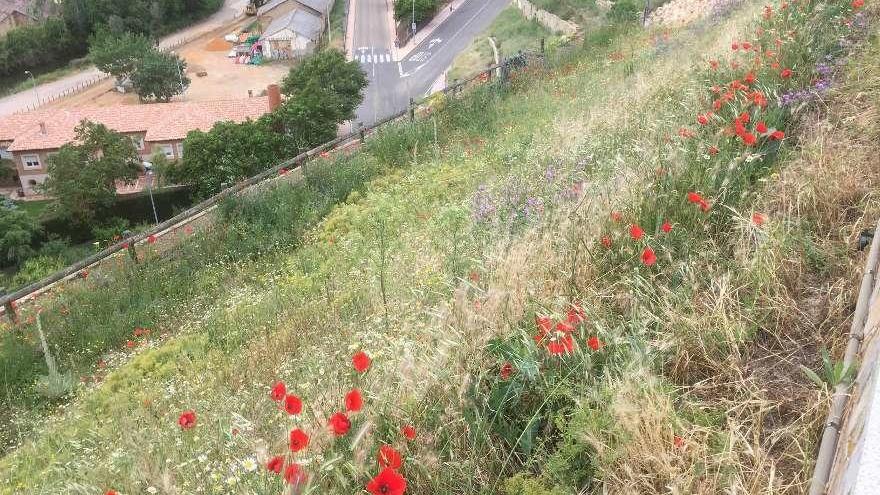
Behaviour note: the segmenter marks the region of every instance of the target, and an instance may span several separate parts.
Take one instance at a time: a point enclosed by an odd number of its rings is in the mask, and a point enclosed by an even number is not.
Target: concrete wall
[[[555,32],[570,35],[575,34],[579,27],[577,24],[562,19],[554,14],[538,8],[527,0],[514,0],[514,4],[520,9],[525,17],[529,19],[533,19],[545,27]]]

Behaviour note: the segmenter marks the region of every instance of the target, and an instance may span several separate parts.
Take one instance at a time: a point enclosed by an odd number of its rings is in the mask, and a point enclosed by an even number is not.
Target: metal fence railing
[[[133,255],[135,246],[145,242],[150,238],[158,238],[205,215],[216,207],[222,200],[270,179],[278,178],[280,169],[286,169],[291,173],[297,172],[308,160],[326,151],[343,147],[356,142],[363,142],[369,134],[391,122],[403,119],[415,120],[418,107],[442,93],[450,97],[455,97],[471,86],[495,83],[503,85],[509,81],[511,73],[537,63],[543,64],[544,56],[542,52],[520,53],[482,70],[470,77],[417,100],[411,100],[408,108],[318,146],[274,166],[250,178],[231,186],[147,231],[130,236],[41,280],[20,288],[10,293],[0,293],[0,314],[6,313],[13,320],[17,320],[17,306],[50,288],[55,284],[74,277],[79,273],[102,262],[120,251],[127,250]]]

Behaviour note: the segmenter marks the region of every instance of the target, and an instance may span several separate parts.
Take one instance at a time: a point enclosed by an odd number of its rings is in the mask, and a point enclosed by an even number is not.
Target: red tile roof
[[[125,133],[145,133],[145,141],[169,141],[182,140],[190,130],[208,131],[215,123],[222,121],[242,122],[248,119],[255,119],[268,112],[268,97],[255,97],[246,99],[192,102],[180,102],[133,105],[119,105],[104,107],[81,107],[65,109],[39,109],[35,111],[13,115],[0,119],[0,141],[13,141],[8,150],[13,151],[56,149],[75,139],[74,129],[83,120],[101,123],[118,132]],[[46,133],[41,132],[40,122],[45,123]]]

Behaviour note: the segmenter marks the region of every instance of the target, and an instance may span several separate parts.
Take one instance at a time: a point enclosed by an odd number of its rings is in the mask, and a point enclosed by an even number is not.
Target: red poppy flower
[[[126,342],[126,346],[127,348],[131,348],[135,347],[135,342],[129,340]]]
[[[308,446],[309,442],[309,437],[304,431],[299,428],[296,428],[290,431],[289,438],[289,444],[291,452],[298,452],[304,449]]]
[[[121,249],[128,249],[130,246],[128,242],[124,242],[121,247],[123,248]]]
[[[373,495],[403,495],[407,485],[405,478],[393,469],[387,468],[383,468],[381,472],[366,485],[366,490]]]
[[[739,44],[737,42],[733,42],[731,45],[731,49],[735,51],[739,49]]]
[[[359,351],[353,355],[352,360],[352,364],[356,371],[360,373],[364,373],[369,368],[371,364],[371,360],[369,356],[363,351]]]
[[[416,438],[416,432],[415,428],[411,425],[405,425],[401,428],[401,432],[404,437],[411,441]]]
[[[712,70],[717,70],[719,66],[719,62],[716,60],[710,60],[709,63]]]
[[[89,275],[89,271],[87,270],[82,270],[79,275],[83,279],[87,279]]]
[[[685,444],[685,442],[683,438],[677,435],[674,435],[673,443],[676,448],[683,448]]]
[[[377,455],[379,466],[384,468],[399,469],[402,464],[402,458],[399,452],[397,452],[391,445],[382,445],[379,450]]]
[[[566,334],[571,333],[574,329],[574,327],[566,321],[561,321],[556,324],[555,328],[556,332],[562,334]]]
[[[751,72],[750,72],[748,73],[747,73],[743,80],[748,84],[752,84],[755,82],[756,78],[755,74]]]
[[[282,176],[287,174],[289,172],[287,168],[281,168],[278,173]]]
[[[763,214],[756,212],[752,214],[752,221],[755,225],[759,227],[763,225],[766,222],[766,218]]]
[[[156,237],[155,235],[149,235],[147,239],[148,244],[153,244],[155,243],[157,238]]]
[[[330,155],[330,153],[326,151],[322,151],[320,154],[320,157],[323,158],[328,158]]]
[[[709,121],[707,116],[702,114],[697,116],[697,122],[701,125],[707,125]]]
[[[710,206],[708,202],[704,200],[700,200],[699,205],[700,209],[704,212],[708,212],[710,210]]]
[[[574,340],[570,334],[566,334],[558,338],[549,342],[546,345],[548,352],[552,355],[559,355],[572,352],[574,349]]]
[[[783,131],[777,130],[770,134],[770,138],[773,140],[779,140],[783,139],[785,135]]]
[[[509,379],[513,371],[513,366],[510,362],[506,362],[501,366],[499,374],[501,379],[505,380]]]
[[[744,50],[750,50],[752,46],[750,42],[743,42],[742,45],[741,45]]]
[[[284,463],[284,459],[280,456],[274,456],[266,463],[267,470],[276,474],[280,474]]]
[[[756,129],[755,127],[756,132],[763,134],[767,132],[768,129],[766,125],[763,121],[759,121],[756,125]]]
[[[662,223],[661,229],[664,233],[668,233],[672,230],[672,226],[667,219],[663,224]]]
[[[643,237],[644,233],[643,229],[637,225],[633,223],[630,227],[630,235],[633,240],[637,241],[641,239]]]
[[[709,154],[713,156],[718,154],[719,150],[716,146],[710,146],[707,151],[708,151]]]
[[[604,347],[605,343],[600,340],[597,336],[592,336],[588,339],[587,343],[588,345],[593,351],[597,351],[603,347]]]
[[[606,235],[607,236],[602,236],[601,240],[600,241],[603,247],[608,248],[612,247],[612,241],[610,237]]]
[[[851,4],[852,8],[855,9],[859,9],[864,6],[864,0],[853,0]]]
[[[763,15],[764,19],[769,19],[771,18],[773,13],[772,8],[770,5],[764,7],[764,10]]]
[[[567,322],[572,325],[576,325],[581,323],[586,320],[586,313],[584,309],[580,306],[576,304],[572,304],[570,308],[567,313]]]
[[[328,423],[332,430],[335,435],[340,436],[345,435],[349,430],[351,426],[350,420],[348,418],[345,413],[337,412],[330,417]]]
[[[352,412],[357,412],[361,410],[363,405],[363,401],[361,393],[358,389],[353,389],[349,392],[348,392],[345,398],[345,406],[347,411]]]
[[[750,114],[747,112],[742,112],[737,118],[740,122],[744,124],[749,122],[750,120]]]
[[[646,247],[643,251],[641,257],[643,264],[647,266],[651,266],[655,264],[657,260],[654,250],[650,247]]]
[[[106,491],[105,495],[118,495],[118,493],[114,490],[111,489]]]
[[[307,475],[301,468],[299,464],[295,463],[290,463],[285,467],[284,472],[284,478],[286,482],[292,485],[298,485],[305,481]]]
[[[703,201],[704,201],[701,195],[695,192],[692,191],[687,194],[687,198],[689,202],[694,203],[699,203]]]
[[[780,76],[781,78],[786,79],[787,79],[791,77],[792,73],[791,69],[787,68],[786,68],[781,71]]]
[[[184,232],[189,235],[193,233],[193,227],[189,225],[187,225],[186,227],[185,225]]]
[[[620,221],[622,217],[621,213],[616,211],[612,211],[610,214],[611,219],[615,222],[619,222]]]
[[[550,332],[552,327],[552,320],[548,317],[535,315],[535,322],[539,332],[542,336]]]
[[[286,395],[286,385],[282,382],[277,382],[272,388],[270,394],[272,400],[276,401],[280,401],[284,399]]]
[[[757,139],[755,135],[747,132],[741,136],[741,138],[744,144],[748,146],[752,146],[756,144]]]
[[[298,396],[290,394],[292,395],[287,395],[284,399],[284,407],[286,412],[291,415],[297,415],[301,413],[302,409],[302,401]]]
[[[184,412],[179,416],[178,423],[181,428],[185,430],[191,429],[195,426],[196,422],[196,415],[194,411],[190,410]]]
[[[713,101],[713,108],[715,111],[719,111],[722,109],[723,103],[721,100],[717,100],[717,99]]]

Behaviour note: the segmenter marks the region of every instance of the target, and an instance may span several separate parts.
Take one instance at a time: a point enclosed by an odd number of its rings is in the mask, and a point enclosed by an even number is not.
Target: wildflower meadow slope
[[[801,493],[806,485],[829,386],[811,382],[798,366],[822,373],[820,346],[834,347],[846,320],[859,261],[848,246],[866,215],[872,224],[877,214],[876,81],[877,44],[869,31],[873,7],[860,2],[800,0],[780,3],[747,2],[675,31],[620,23],[595,32],[576,47],[549,53],[545,62],[514,73],[508,87],[487,86],[461,98],[439,101],[419,121],[384,129],[357,153],[308,165],[304,184],[280,181],[260,194],[228,200],[215,227],[186,237],[170,256],[151,255],[135,268],[125,260],[41,303],[42,313],[4,330],[4,357],[14,350],[31,364],[7,370],[10,431],[17,431],[0,463],[0,493],[226,493],[519,494],[630,493]],[[46,334],[61,370],[75,371],[82,383],[69,395],[36,401],[41,366],[37,327]]]

